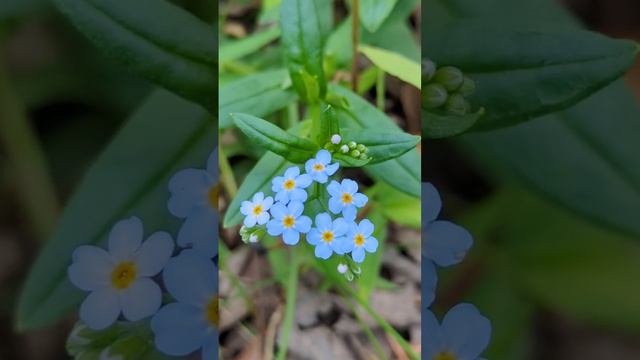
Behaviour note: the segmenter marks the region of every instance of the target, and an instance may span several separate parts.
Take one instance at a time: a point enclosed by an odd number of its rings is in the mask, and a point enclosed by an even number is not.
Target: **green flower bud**
[[[352,150],[350,154],[352,157],[357,158],[361,155],[360,151],[356,150]]]
[[[436,64],[432,61],[428,59],[423,59],[421,68],[422,78],[422,83],[426,83],[432,79],[436,71]]]
[[[357,150],[361,152],[365,152],[364,151],[366,148],[366,146],[362,144],[358,144],[356,147]]]
[[[425,86],[422,90],[421,95],[421,103],[423,108],[430,109],[434,109],[444,105],[447,100],[448,93],[444,86],[440,84],[433,83]]]
[[[458,69],[454,67],[450,66],[446,66],[441,68],[437,70],[434,76],[434,81],[443,85],[447,91],[454,91],[458,89],[462,84],[464,80],[464,76],[462,72]]]
[[[470,107],[469,103],[462,95],[458,94],[452,94],[448,99],[445,105],[446,110],[451,113],[457,115],[464,115],[468,112]]]
[[[349,148],[351,149],[355,149],[357,145],[354,141],[352,141],[348,143]]]
[[[361,154],[359,158],[359,159],[364,160],[368,159],[368,156],[365,154]]]
[[[340,151],[345,154],[349,152],[349,147],[345,144],[344,144],[340,147]]]
[[[466,76],[465,76],[463,80],[463,82],[461,86],[458,90],[459,93],[465,97],[467,97],[473,94],[474,93],[476,88],[475,83],[472,79]]]

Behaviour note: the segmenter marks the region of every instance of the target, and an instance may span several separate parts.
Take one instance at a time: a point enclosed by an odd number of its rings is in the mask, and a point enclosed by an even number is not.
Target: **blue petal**
[[[332,180],[330,184],[327,186],[327,190],[329,194],[333,197],[335,197],[339,198],[341,196],[341,192],[342,193],[340,184],[337,181],[333,180]]]
[[[297,188],[295,188],[290,191],[290,199],[293,201],[303,202],[307,200],[308,196],[307,192],[305,190]]]
[[[270,209],[274,202],[272,197],[271,196],[267,196],[262,202],[263,209],[265,210],[265,211]]]
[[[331,218],[329,214],[325,212],[324,212],[317,215],[315,221],[316,226],[320,232],[330,229],[332,229],[332,222]]]
[[[422,182],[422,225],[427,224],[437,219],[441,209],[442,204],[440,196],[438,192],[434,186],[430,183],[426,183]]]
[[[316,155],[316,160],[324,165],[327,165],[331,160],[331,155],[327,150],[323,149],[320,149]]]
[[[309,232],[306,237],[307,242],[312,245],[317,245],[321,243],[321,234],[316,228],[312,228]]]
[[[120,313],[120,304],[116,291],[110,288],[103,288],[90,293],[89,295],[84,301],[81,306],[79,315],[83,322],[85,322],[88,327],[95,330],[101,330],[110,326],[116,321]]]
[[[311,220],[308,216],[304,216],[304,215],[297,218],[294,227],[294,229],[300,232],[301,233],[308,233],[311,227]]]
[[[440,352],[444,350],[450,350],[446,348],[446,341],[439,323],[434,314],[429,310],[424,310],[422,313],[422,333],[423,355],[426,355],[426,359],[432,359]]]
[[[218,218],[216,213],[206,208],[201,209],[190,215],[182,225],[178,234],[177,243],[182,247],[192,246],[203,252],[204,255],[212,257],[217,253],[218,227]]]
[[[342,183],[341,184],[342,191],[350,194],[354,194],[358,191],[358,186],[356,182],[350,179],[343,179]]]
[[[268,234],[272,236],[277,236],[283,233],[285,228],[284,227],[281,220],[272,219],[266,224]]]
[[[186,253],[184,252],[178,256],[171,259],[163,271],[163,277],[164,283],[169,293],[179,302],[196,306],[203,306],[213,295],[217,293],[218,283],[217,269],[211,260],[191,252]]]
[[[325,167],[326,174],[330,176],[334,174],[338,169],[339,168],[339,164],[337,163],[332,163],[334,164],[330,164]]]
[[[355,222],[357,211],[356,207],[352,206],[348,206],[350,207],[345,207],[342,212],[343,216],[347,222]]]
[[[170,179],[168,186],[171,196],[167,205],[170,213],[179,218],[183,218],[187,216],[194,207],[205,205],[208,201],[208,192],[213,183],[210,175],[205,170],[199,169],[186,169],[178,172]]]
[[[378,245],[378,240],[374,237],[369,237],[365,239],[364,247],[367,252],[373,253],[376,252],[379,244]]]
[[[270,217],[268,212],[262,212],[257,218],[257,222],[259,225],[263,225],[267,223],[270,218]]]
[[[252,201],[255,203],[261,203],[264,199],[264,193],[262,192],[258,192],[253,196]]]
[[[422,257],[421,277],[423,286],[422,289],[422,307],[426,308],[430,307],[432,303],[435,298],[435,292],[437,284],[437,275],[434,263],[430,260],[425,257]]]
[[[327,244],[323,242],[320,242],[315,248],[315,256],[326,260],[327,259],[332,255],[333,251],[330,245]]]
[[[354,247],[354,248],[352,252],[352,257],[354,261],[358,263],[362,263],[365,257],[365,252],[363,248],[361,247]]]
[[[338,238],[339,242],[337,244],[337,248],[338,250],[336,252],[341,255],[346,254],[352,251],[353,251],[354,245],[353,238],[349,237],[342,237]]]
[[[213,178],[216,182],[218,179],[218,148],[216,147],[212,152],[208,158],[207,161],[206,170]]]
[[[143,225],[141,220],[134,216],[116,223],[111,230],[108,242],[109,252],[115,261],[131,260],[136,250],[140,247],[143,237]]]
[[[274,219],[281,220],[287,215],[288,211],[286,206],[281,202],[277,202],[271,207],[270,212]]]
[[[162,300],[162,293],[159,286],[152,280],[148,278],[139,278],[128,288],[124,291],[120,293],[120,303],[122,307],[122,311],[125,318],[130,321],[138,321],[156,313],[160,307]]]
[[[275,196],[276,204],[280,203],[285,204],[287,204],[290,200],[290,192],[285,190],[279,190],[281,191],[277,192]]]
[[[302,189],[306,188],[312,183],[312,179],[310,175],[308,174],[302,174],[297,177],[295,181],[296,183],[296,187],[298,188],[302,188]]]
[[[275,177],[272,181],[272,191],[274,192],[278,192],[283,189],[283,185],[285,180],[285,178],[280,176],[279,177]]]
[[[424,231],[424,238],[423,251],[426,256],[431,259],[440,266],[445,267],[453,265],[461,262],[473,243],[472,235],[462,227],[447,221],[436,221],[428,224]]]
[[[96,290],[104,287],[108,285],[110,281],[110,275],[114,265],[110,256],[104,249],[94,246],[85,245],[77,248],[72,255],[73,261],[72,265],[68,267],[68,275],[71,282],[77,287],[86,291]]]
[[[445,316],[442,323],[442,330],[452,351],[462,359],[475,359],[480,356],[489,344],[491,333],[491,323],[486,317],[482,316],[475,306],[468,304],[460,304],[451,309]]]
[[[251,214],[254,206],[252,202],[250,201],[243,201],[241,204],[240,210],[241,214],[245,215],[246,216]]]
[[[203,344],[207,336],[207,325],[204,320],[203,309],[199,307],[191,306],[180,303],[172,303],[163,307],[151,320],[151,328],[155,336],[155,346],[162,352],[171,356],[185,356],[199,349]]]
[[[311,174],[312,178],[314,173],[313,168],[314,163],[315,165],[316,160],[314,159],[309,159],[309,160],[305,162],[305,170],[307,174]]]
[[[209,334],[202,349],[202,359],[217,359],[218,351],[218,332],[214,331],[213,333]]]
[[[283,234],[283,240],[285,244],[290,245],[296,245],[299,241],[299,232],[292,229],[286,229]]]
[[[139,276],[147,276],[149,277],[157,275],[164,267],[173,253],[174,247],[174,242],[171,236],[166,232],[160,231],[151,235],[142,245],[136,254],[136,261],[138,273]],[[207,230],[217,234],[217,227],[216,230],[212,228]]]
[[[292,201],[288,206],[288,214],[294,217],[295,218],[299,217],[302,213],[304,209],[304,204],[303,206],[302,202],[296,201]]]
[[[284,176],[285,179],[295,179],[300,173],[300,169],[296,166],[292,166],[294,167],[290,167],[285,171]]]
[[[251,214],[251,215],[246,216],[243,222],[244,225],[249,228],[255,226],[257,222],[257,217],[256,217]]]
[[[341,202],[339,197],[331,197],[328,202],[329,208],[330,211],[335,214],[339,214],[342,211],[343,207],[343,203]]]
[[[373,232],[374,231],[374,227],[373,223],[369,220],[368,219],[364,219],[359,223],[358,227],[358,231],[363,234],[365,238],[370,236]]]
[[[323,184],[327,182],[328,178],[326,173],[322,172],[314,172],[312,175],[313,179],[319,183]]]
[[[366,204],[368,200],[367,196],[361,193],[356,193],[353,197],[353,204],[358,207],[362,207]]]
[[[342,236],[342,235],[346,234],[349,229],[349,222],[342,218],[338,218],[333,222],[333,226],[332,228],[336,237]]]

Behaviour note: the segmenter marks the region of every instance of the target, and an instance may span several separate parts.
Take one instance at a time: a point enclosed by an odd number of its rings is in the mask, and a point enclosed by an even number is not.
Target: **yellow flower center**
[[[289,179],[285,181],[283,186],[285,190],[292,190],[295,186],[295,181],[293,179]]]
[[[295,224],[295,220],[293,216],[289,215],[288,215],[283,218],[283,226],[286,228],[290,228]]]
[[[208,192],[208,199],[209,203],[213,208],[217,209],[218,207],[218,202],[220,189],[220,185],[219,183],[212,185]]]
[[[258,216],[263,212],[263,208],[262,205],[257,205],[253,208],[253,212],[254,216]]]
[[[433,358],[433,360],[457,360],[457,357],[453,354],[449,352],[439,352],[441,353],[437,353]]]
[[[119,290],[123,290],[128,288],[136,278],[137,270],[135,263],[128,261],[122,262],[115,267],[111,274],[112,285]]]
[[[330,243],[333,241],[334,237],[334,235],[332,231],[326,231],[322,233],[322,240],[326,243]]]
[[[324,165],[320,163],[316,163],[315,165],[314,163],[313,170],[317,171],[321,171],[324,170]]]
[[[365,237],[360,233],[359,233],[355,235],[354,240],[354,241],[357,246],[361,246],[363,245],[365,241]]]
[[[343,203],[347,204],[351,204],[353,200],[353,198],[351,194],[346,192],[342,194],[341,199]]]
[[[205,307],[206,318],[208,323],[213,326],[217,328],[219,325],[219,300],[218,296],[214,296]]]

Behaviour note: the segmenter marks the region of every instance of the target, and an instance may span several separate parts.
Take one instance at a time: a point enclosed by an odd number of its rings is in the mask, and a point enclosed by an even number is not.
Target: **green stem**
[[[299,123],[299,119],[298,106],[297,102],[291,102],[287,107],[287,120],[286,129],[290,129]]]
[[[385,73],[382,69],[378,68],[377,70],[376,87],[376,102],[378,110],[384,111],[385,95]]]
[[[291,255],[291,262],[287,282],[287,289],[285,309],[285,313],[282,326],[282,340],[277,355],[276,360],[285,360],[287,354],[290,335],[294,322],[296,296],[298,281],[298,270],[299,261],[297,252],[297,248],[292,248],[290,253]]]
[[[222,184],[230,198],[233,199],[237,193],[238,187],[234,177],[233,172],[227,158],[223,150],[223,146],[218,146],[219,155],[219,159],[220,177]]]
[[[358,310],[351,300],[347,300],[346,303],[353,313],[362,330],[364,331],[367,337],[373,346],[377,354],[380,359],[387,360],[388,358],[384,352],[381,344],[378,340],[375,335],[369,327],[362,319],[362,318],[359,314]]]
[[[358,85],[358,73],[357,62],[358,56],[359,34],[359,0],[352,0],[351,12],[352,20],[352,67],[351,71],[352,83],[352,90],[357,93]]]
[[[59,205],[53,181],[49,173],[43,150],[27,116],[25,107],[15,94],[4,64],[0,62],[0,143],[3,143],[14,171],[19,197],[33,227],[34,235],[39,239],[43,241],[49,236],[55,224],[59,211]]]

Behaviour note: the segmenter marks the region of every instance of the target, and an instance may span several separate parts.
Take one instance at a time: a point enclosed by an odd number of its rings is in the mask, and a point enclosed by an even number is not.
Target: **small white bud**
[[[341,143],[341,136],[339,134],[335,134],[331,136],[331,143],[336,145]]]
[[[258,237],[255,233],[250,235],[249,242],[253,243],[257,243],[258,241]]]
[[[340,263],[337,267],[338,272],[342,274],[346,273],[348,269],[348,266],[346,264],[342,263]]]
[[[345,144],[340,147],[340,151],[345,154],[349,152],[349,147]]]

